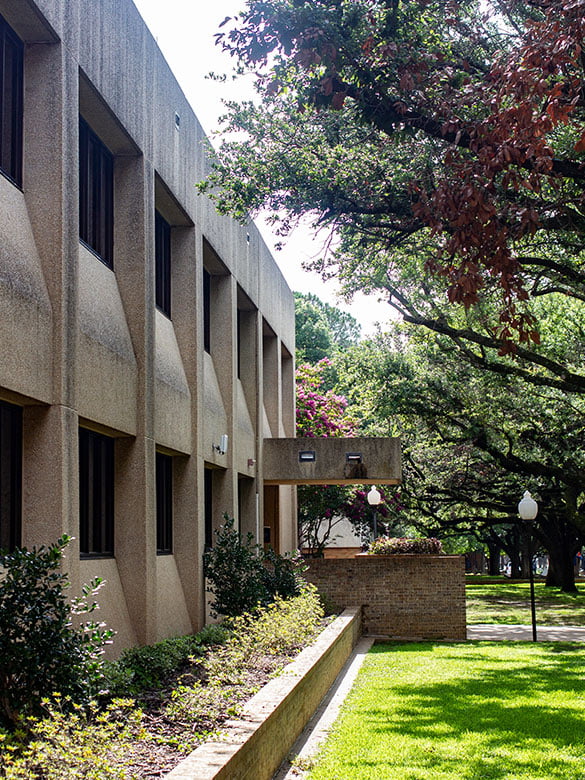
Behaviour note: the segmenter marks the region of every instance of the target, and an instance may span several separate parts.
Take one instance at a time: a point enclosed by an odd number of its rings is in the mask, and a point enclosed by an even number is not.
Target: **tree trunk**
[[[550,546],[549,552],[549,567],[546,580],[546,586],[555,586],[560,588],[562,592],[567,592],[572,593],[577,592],[577,588],[575,584],[574,562],[574,556],[573,551]]]
[[[488,549],[489,555],[488,570],[490,576],[498,576],[500,573],[500,545],[494,542],[488,542]]]

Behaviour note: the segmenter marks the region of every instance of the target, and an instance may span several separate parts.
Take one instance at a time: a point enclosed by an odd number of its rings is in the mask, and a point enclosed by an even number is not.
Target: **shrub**
[[[166,639],[153,645],[127,648],[116,661],[105,662],[104,667],[105,686],[110,696],[123,696],[136,695],[144,691],[161,687],[168,677],[176,673],[194,658],[203,655],[205,646],[224,643],[230,631],[225,627],[217,625],[209,625],[196,634]]]
[[[25,715],[38,714],[42,709],[42,700],[57,691],[73,703],[86,704],[98,692],[102,676],[101,654],[104,646],[114,633],[91,621],[73,627],[72,617],[92,612],[97,606],[91,599],[103,583],[99,578],[83,588],[83,597],[69,602],[65,592],[69,585],[67,577],[60,569],[63,552],[70,540],[66,535],[47,548],[17,549],[10,553],[0,552],[0,567],[4,569],[0,584],[0,719],[13,726]]]
[[[396,538],[382,537],[373,541],[370,545],[368,550],[368,554],[378,555],[399,554],[442,554],[443,550],[441,542],[435,538],[421,538],[417,539],[407,538]]]
[[[23,741],[18,734],[0,733],[0,776],[6,780],[29,780],[34,777],[46,780],[126,780],[130,777],[125,766],[128,743],[139,735],[141,714],[130,701],[116,700],[105,710],[99,711],[94,703],[84,710],[65,698],[57,696],[45,702],[45,718],[28,717],[23,721],[27,738]]]
[[[263,553],[263,581],[271,600],[277,596],[285,599],[298,596],[304,583],[301,574],[307,569],[307,565],[298,550],[291,554],[278,555],[271,547]]]
[[[253,612],[229,619],[230,635],[224,646],[217,649],[204,664],[209,680],[215,684],[234,683],[250,668],[254,668],[260,658],[268,656],[289,656],[300,650],[315,633],[323,616],[323,609],[315,586],[305,585],[300,595],[289,599],[283,599],[277,596],[271,604],[257,609]]]
[[[235,521],[226,516],[224,525],[215,532],[216,542],[213,548],[204,554],[204,571],[209,583],[207,590],[213,594],[212,608],[214,616],[220,615],[231,617],[254,611],[259,606],[267,605],[278,595],[286,598],[297,595],[300,591],[301,580],[300,575],[305,566],[300,555],[280,556],[271,549],[265,552],[262,547],[254,542],[253,534],[249,533],[244,537],[234,527]]]

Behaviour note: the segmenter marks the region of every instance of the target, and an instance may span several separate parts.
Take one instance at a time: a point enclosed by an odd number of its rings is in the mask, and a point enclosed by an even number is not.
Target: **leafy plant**
[[[304,565],[299,555],[291,556],[280,556],[270,548],[266,553],[262,547],[254,542],[253,534],[249,533],[244,537],[235,527],[235,521],[225,516],[225,523],[216,533],[216,542],[213,548],[204,554],[204,571],[209,583],[207,589],[214,597],[211,607],[215,616],[219,614],[231,617],[254,611],[260,605],[267,605],[278,595],[286,597],[298,595],[300,586],[300,575]]]
[[[44,702],[46,716],[41,719],[30,716],[25,719],[26,732],[12,734],[0,731],[0,775],[5,780],[27,780],[35,777],[50,780],[128,780],[129,776],[125,763],[128,741],[140,734],[141,713],[127,700],[115,700],[107,709],[100,711],[94,703],[84,710],[68,699],[57,695]]]
[[[218,625],[211,625],[203,628],[198,634],[168,638],[152,645],[132,647],[124,650],[119,659],[105,662],[104,666],[105,686],[110,696],[121,696],[136,695],[146,690],[160,688],[170,676],[176,673],[196,658],[204,655],[206,646],[223,644],[231,632],[228,628]]]
[[[382,537],[373,541],[370,545],[368,550],[368,554],[377,555],[402,554],[442,554],[443,550],[441,542],[435,538],[398,538]]]
[[[25,715],[37,714],[43,709],[42,700],[58,691],[71,703],[86,704],[98,692],[102,677],[100,657],[104,646],[114,634],[102,625],[91,620],[74,627],[72,618],[93,612],[97,605],[92,599],[104,582],[98,578],[83,588],[83,597],[68,601],[66,591],[69,586],[67,575],[60,571],[61,557],[71,537],[64,535],[55,544],[30,550],[19,548],[10,553],[0,552],[0,566],[4,570],[0,585],[0,719],[15,726]]]

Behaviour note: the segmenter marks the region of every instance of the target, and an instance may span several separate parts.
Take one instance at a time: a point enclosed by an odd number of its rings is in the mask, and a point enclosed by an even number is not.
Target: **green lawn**
[[[466,584],[467,620],[468,624],[487,623],[518,624],[529,624],[531,620],[529,583],[516,583],[478,584],[474,583]],[[536,582],[535,587],[537,622],[542,625],[570,625],[585,626],[585,584],[578,584],[578,594],[565,594],[554,588],[546,588],[543,582]]]
[[[585,780],[585,647],[575,644],[488,643],[450,644],[419,643],[375,645],[367,657],[330,737],[308,777],[313,780],[555,780]]]

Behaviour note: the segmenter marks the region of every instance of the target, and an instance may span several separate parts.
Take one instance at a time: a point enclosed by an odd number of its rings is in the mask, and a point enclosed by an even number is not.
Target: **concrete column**
[[[78,474],[78,431],[76,407],[76,375],[78,276],[77,265],[78,245],[78,67],[66,57],[67,51],[57,43],[26,46],[25,56],[24,193],[31,224],[52,308],[52,358],[53,364],[52,403],[50,407],[25,407],[23,422],[23,543],[27,545],[52,543],[64,532],[78,538],[79,519]],[[76,540],[67,553],[67,564],[75,591],[78,585],[79,555]]]
[[[172,232],[171,272],[172,276],[172,319],[191,395],[191,455],[187,457],[174,457],[173,551],[193,629],[197,630],[203,625],[205,617],[205,604],[203,583],[202,560],[204,544],[203,459],[196,456],[201,450],[199,442],[202,434],[197,423],[202,399],[202,332],[198,325],[202,318],[202,287],[201,256],[197,251],[198,243],[195,228],[173,227]]]
[[[119,439],[116,443],[116,481],[115,485],[116,523],[115,552],[120,578],[132,617],[134,631],[140,643],[150,643],[156,640],[156,523],[154,413],[154,348],[155,328],[153,239],[154,207],[154,175],[142,156],[116,158],[114,192],[115,221],[114,234],[114,268],[132,340],[138,371],[136,426],[136,439]]]

